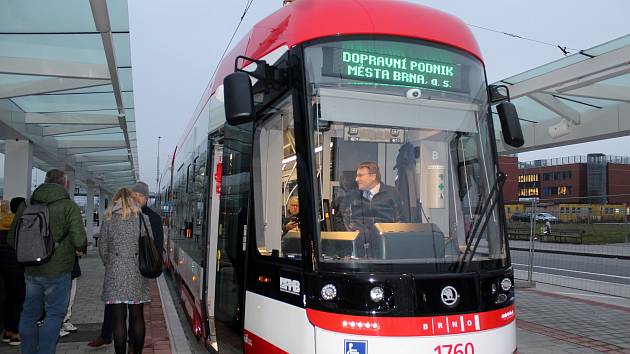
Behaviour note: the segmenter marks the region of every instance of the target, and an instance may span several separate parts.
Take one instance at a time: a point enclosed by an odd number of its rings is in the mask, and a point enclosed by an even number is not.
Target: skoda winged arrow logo
[[[460,300],[460,296],[457,291],[453,286],[447,286],[442,289],[441,294],[441,300],[444,305],[449,308],[453,308],[453,307],[457,306]]]

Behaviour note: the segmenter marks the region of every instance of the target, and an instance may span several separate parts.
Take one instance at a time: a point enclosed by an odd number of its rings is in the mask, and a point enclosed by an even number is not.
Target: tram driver
[[[382,182],[379,168],[377,162],[364,162],[357,165],[355,181],[358,188],[348,192],[340,204],[340,211],[345,229],[349,231],[359,231],[357,249],[365,249],[364,255],[369,258],[380,258],[381,250],[381,243],[377,232],[374,227],[374,223],[392,223],[403,222],[401,199],[397,189]]]

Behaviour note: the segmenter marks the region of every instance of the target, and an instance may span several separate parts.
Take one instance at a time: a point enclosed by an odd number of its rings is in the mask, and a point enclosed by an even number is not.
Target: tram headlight
[[[499,294],[495,300],[494,303],[498,305],[503,303],[507,301],[508,299],[507,295],[505,294]]]
[[[321,290],[321,297],[325,300],[329,301],[335,299],[337,294],[337,290],[334,284],[328,284],[324,285]]]
[[[382,287],[378,286],[375,287],[370,290],[370,297],[373,302],[377,303],[383,300],[384,296],[384,291]]]
[[[505,278],[501,281],[500,285],[502,290],[506,292],[510,290],[512,287],[512,282],[509,278]]]

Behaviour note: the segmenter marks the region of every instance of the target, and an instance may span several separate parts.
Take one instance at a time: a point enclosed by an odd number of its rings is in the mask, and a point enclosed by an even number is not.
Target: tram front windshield
[[[455,49],[420,41],[354,39],[324,42],[305,48],[305,60],[311,119],[315,127],[313,138],[319,196],[319,261],[333,266],[373,269],[376,264],[391,266],[413,264],[435,271],[455,271],[457,262],[471,238],[481,240],[472,260],[473,269],[505,266],[506,251],[500,228],[498,208],[483,210],[496,181],[496,168],[492,145],[485,78],[482,64],[473,56]],[[486,227],[473,227],[483,213],[490,218]]]

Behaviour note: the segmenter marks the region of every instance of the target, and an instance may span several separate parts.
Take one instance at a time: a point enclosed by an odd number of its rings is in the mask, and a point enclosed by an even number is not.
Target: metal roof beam
[[[589,111],[581,114],[581,124],[570,126],[567,132],[560,136],[552,137],[550,133],[550,128],[560,123],[561,119],[550,120],[535,124],[530,124],[523,126],[523,132],[525,140],[525,145],[520,148],[516,148],[510,147],[502,143],[500,135],[497,135],[497,146],[499,153],[504,154],[522,152],[593,141],[613,138],[630,135],[630,118],[630,104],[623,103]]]
[[[81,125],[77,126],[67,125],[57,125],[55,126],[50,126],[42,127],[42,136],[54,136],[64,134],[83,132],[93,131],[115,127],[118,125]]]
[[[15,57],[6,57],[0,56],[0,73],[7,74],[27,75],[66,78],[105,80],[109,82],[110,78],[110,74],[107,66],[102,64],[94,64],[62,61]]]
[[[57,147],[62,149],[69,148],[111,148],[113,147],[122,148],[126,147],[125,143],[121,140],[67,140],[57,140]]]
[[[135,182],[135,178],[131,176],[129,177],[115,177],[107,178],[107,184],[112,184],[116,183],[116,184],[120,183],[131,182]]]
[[[630,46],[623,47],[577,63],[537,76],[509,86],[511,99],[527,95],[533,92],[550,90],[557,87],[557,92],[561,92],[587,86],[600,81],[613,77],[619,76],[630,72],[630,66],[628,58],[630,58]]]
[[[567,96],[572,96],[608,100],[613,101],[630,102],[630,88],[627,87],[605,84],[600,83],[567,91],[562,91],[560,94]]]
[[[119,179],[124,179],[128,178],[130,179],[135,178],[134,175],[133,171],[129,170],[130,171],[117,171],[109,173],[106,175],[108,176],[107,181]]]
[[[98,86],[109,83],[109,81],[97,80],[74,79],[60,78],[52,78],[48,79],[44,79],[0,86],[0,99],[5,98],[10,98],[40,94],[60,91]]]
[[[126,165],[128,166],[87,166],[87,170],[91,172],[111,172],[132,171],[130,165]]]
[[[98,156],[75,156],[77,162],[85,164],[99,164],[101,163],[106,164],[113,163],[128,162],[128,155],[100,155]]]
[[[576,124],[580,124],[580,113],[550,94],[538,93],[532,93],[527,96],[545,107],[550,110],[556,113],[561,117],[565,118],[571,121]]]
[[[82,125],[105,125],[118,126],[118,118],[112,115],[94,114],[61,113],[25,113],[25,124],[59,124]]]
[[[119,123],[122,130],[127,147],[131,148],[124,109],[124,108],[118,75],[112,36],[108,9],[106,0],[90,0],[90,4],[95,24],[97,29],[101,34],[104,49],[109,69],[112,85],[119,113],[120,122]],[[133,168],[134,164],[134,160],[133,156],[129,156],[129,160]]]
[[[64,151],[68,155],[80,155],[92,153],[122,150],[125,148],[118,147],[105,147],[101,148],[69,148]]]

